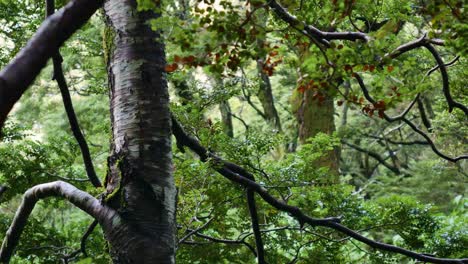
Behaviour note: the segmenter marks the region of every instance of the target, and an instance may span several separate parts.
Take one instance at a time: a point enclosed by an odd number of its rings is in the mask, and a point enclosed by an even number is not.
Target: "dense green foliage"
[[[426,72],[437,64],[427,50],[420,48],[404,54],[395,59],[383,59],[387,53],[427,32],[429,37],[446,40],[446,46],[436,46],[445,63],[460,55],[460,59],[448,69],[452,96],[468,106],[466,57],[467,27],[466,8],[461,1],[392,0],[324,1],[278,1],[300,20],[324,30],[337,31],[365,31],[373,38],[370,42],[334,41],[329,48],[320,48],[281,20],[259,0],[242,1],[212,0],[194,1],[161,1],[162,17],[151,22],[154,30],[161,30],[166,44],[172,111],[188,132],[197,137],[204,146],[228,160],[247,168],[270,193],[314,217],[341,216],[345,225],[371,238],[440,257],[468,257],[466,180],[467,163],[465,159],[454,163],[437,156],[427,144],[404,144],[424,140],[410,128],[399,122],[390,123],[382,119],[384,113],[398,116],[419,93],[431,124],[430,128],[425,127],[416,108],[408,116],[432,138],[440,151],[451,157],[467,153],[468,118],[457,108],[450,114],[441,89],[441,76],[437,71],[427,76]],[[0,147],[0,184],[9,188],[0,198],[0,234],[4,234],[25,190],[37,184],[62,179],[97,196],[104,190],[95,189],[87,182],[79,148],[70,131],[59,93],[48,66],[18,105],[3,131]],[[188,150],[179,149],[174,142],[173,153],[178,198],[177,215],[179,238],[185,240],[178,246],[178,263],[255,263],[255,257],[247,245],[255,246],[244,190],[215,173],[216,162],[202,162]],[[110,133],[105,64],[102,50],[103,16],[99,13],[61,49],[65,70],[82,130],[87,138],[98,175],[103,179],[106,175]],[[411,263],[408,258],[375,250],[329,229],[300,225],[291,217],[256,198],[268,263]],[[92,220],[63,201],[50,199],[40,203],[24,232],[13,263],[56,263],[79,248],[80,240]],[[0,66],[4,66],[35,31],[43,17],[44,5],[38,1],[20,1],[0,0]],[[297,147],[298,123],[295,114],[304,96],[310,90],[317,102],[331,97],[335,101],[335,134],[320,133]],[[271,80],[276,107],[283,125],[279,132],[251,106],[261,107],[257,95],[261,80],[257,60],[265,62],[261,69]],[[107,263],[106,243],[98,227],[87,241],[87,256],[77,255],[75,263]],[[316,166],[315,162],[337,148],[341,150],[339,183],[329,184],[329,168]],[[230,104],[234,127],[234,137],[227,136],[217,106],[224,101]],[[365,98],[352,73],[361,74],[377,103],[370,103]],[[139,0],[139,7],[144,10],[157,8],[153,1]],[[376,153],[400,173],[391,170],[372,157],[369,152]],[[359,151],[341,142],[353,143],[366,151]]]

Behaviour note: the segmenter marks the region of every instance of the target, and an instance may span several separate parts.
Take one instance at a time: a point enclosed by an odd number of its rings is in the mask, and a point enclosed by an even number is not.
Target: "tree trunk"
[[[169,98],[164,70],[165,62],[164,44],[159,41],[159,34],[151,30],[148,20],[159,16],[151,12],[136,12],[136,0],[107,0],[104,6],[107,25],[105,33],[105,43],[110,91],[110,101],[112,129],[112,151],[108,166],[109,170],[106,180],[106,186],[108,194],[107,203],[121,214],[122,222],[114,223],[115,227],[105,234],[110,246],[111,255],[115,263],[175,263],[176,226],[175,228],[176,190],[172,173],[171,146],[171,125],[169,109]]]

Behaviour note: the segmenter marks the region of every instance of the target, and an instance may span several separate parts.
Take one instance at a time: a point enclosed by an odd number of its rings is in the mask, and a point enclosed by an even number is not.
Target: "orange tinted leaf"
[[[387,66],[387,70],[390,74],[394,69],[395,68],[391,65],[388,65],[390,66]]]
[[[177,63],[173,63],[165,66],[165,71],[168,73],[174,72],[176,69],[177,71],[178,65]]]

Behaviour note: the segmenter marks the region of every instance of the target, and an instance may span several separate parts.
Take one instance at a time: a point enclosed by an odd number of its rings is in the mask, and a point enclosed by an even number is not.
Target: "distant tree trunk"
[[[219,107],[221,115],[222,125],[223,123],[223,129],[226,134],[227,135],[232,138],[234,135],[233,125],[232,120],[232,111],[229,103],[227,100],[225,101],[220,102]]]
[[[266,120],[273,125],[276,130],[281,131],[281,123],[276,107],[275,107],[271,84],[269,76],[263,71],[263,65],[264,65],[262,60],[257,60],[257,66],[260,78],[260,83],[258,92],[257,96],[262,105],[264,115]]]
[[[110,253],[115,263],[175,263],[175,253],[176,231],[175,222],[176,190],[172,173],[171,146],[171,125],[169,109],[169,98],[164,70],[165,62],[164,44],[159,41],[159,34],[151,30],[147,20],[159,16],[151,12],[136,12],[136,0],[107,0],[104,6],[107,24],[105,45],[109,79],[111,116],[113,141],[106,184],[108,194],[107,203],[121,214],[122,222],[115,223],[115,228],[108,230],[105,234],[110,246]]]
[[[259,35],[257,42],[257,46],[260,55],[257,61],[257,69],[260,80],[257,96],[262,105],[264,115],[266,120],[278,131],[282,131],[280,118],[279,117],[278,112],[275,106],[271,83],[268,75],[263,70],[266,57],[264,50],[265,42],[265,35]],[[262,24],[262,25],[266,25],[268,15],[259,11],[257,16]]]

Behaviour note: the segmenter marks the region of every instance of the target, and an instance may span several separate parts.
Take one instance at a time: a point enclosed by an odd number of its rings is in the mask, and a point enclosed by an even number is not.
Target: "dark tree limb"
[[[218,166],[212,166],[216,171],[228,179],[254,191],[262,197],[264,201],[276,208],[276,209],[287,213],[297,220],[302,227],[306,223],[312,226],[319,226],[331,228],[364,243],[373,248],[385,251],[401,254],[418,260],[435,263],[467,263],[468,259],[454,259],[438,258],[415,252],[399,247],[393,245],[387,244],[372,240],[345,226],[340,224],[340,218],[335,217],[319,219],[313,218],[305,214],[301,209],[287,204],[282,201],[278,200],[269,194],[266,189],[243,174],[247,171],[239,166],[232,163],[226,162],[216,156]],[[172,123],[173,133],[180,145],[186,146],[199,155],[201,160],[205,159],[210,155],[215,156],[204,148],[197,140],[186,134],[180,124],[172,116]]]
[[[87,193],[78,189],[72,185],[62,181],[54,181],[56,182],[47,183],[34,186],[25,192],[22,202],[16,213],[12,223],[5,236],[0,252],[0,263],[8,263],[19,241],[21,234],[36,203],[41,199],[49,197],[59,197],[64,198],[97,220],[101,224],[107,224],[111,220],[118,216],[116,211],[102,204],[99,200]]]
[[[258,262],[260,264],[264,264],[266,263],[263,243],[259,225],[257,210],[255,200],[255,193],[252,189],[247,189],[247,197],[248,207],[250,215],[252,226],[252,228],[255,240],[257,252],[257,256]]]
[[[383,165],[396,174],[401,174],[400,169],[386,162],[384,158],[383,158],[378,154],[372,151],[364,149],[358,146],[342,140],[342,144],[346,145],[360,152],[368,154],[370,156],[376,160],[381,164]]]
[[[422,136],[428,143],[435,154],[444,159],[452,162],[456,162],[463,159],[468,159],[468,155],[461,155],[453,158],[446,155],[441,152],[435,145],[431,138],[423,131],[417,127],[414,123],[409,120],[402,114],[396,117],[391,117],[384,113],[383,114],[384,119],[390,122],[401,121],[405,123],[409,126],[416,132]],[[354,76],[358,82],[362,91],[363,91],[364,96],[369,102],[373,103],[377,102],[370,94],[361,77],[356,73],[354,73]],[[415,99],[410,106],[414,105]],[[403,113],[407,113],[406,109]],[[411,108],[408,106],[407,110]]]
[[[52,56],[54,72],[53,78],[57,81],[62,96],[63,102],[72,132],[79,146],[81,151],[86,172],[88,177],[92,184],[96,187],[103,187],[95,171],[87,142],[81,131],[77,117],[75,113],[72,101],[66,80],[64,76],[62,65],[63,60],[61,56],[59,50]],[[46,16],[49,17],[55,12],[55,0],[46,0]]]
[[[38,30],[23,49],[19,52],[15,59],[0,71],[0,128],[2,127],[9,112],[46,64],[48,59],[52,57],[57,52],[59,47],[77,30],[84,24],[103,3],[103,0],[75,0],[70,2],[53,15],[46,19]]]
[[[214,218],[211,218],[205,223],[201,226],[193,230],[190,230],[188,234],[181,238],[178,242],[178,244],[182,244],[183,243],[189,238],[196,233],[200,232],[201,230],[205,228],[210,224],[213,219]]]
[[[430,121],[428,117],[427,116],[424,106],[424,104],[421,98],[418,98],[417,100],[417,104],[421,119],[424,125],[429,132],[432,132],[432,126]]]

